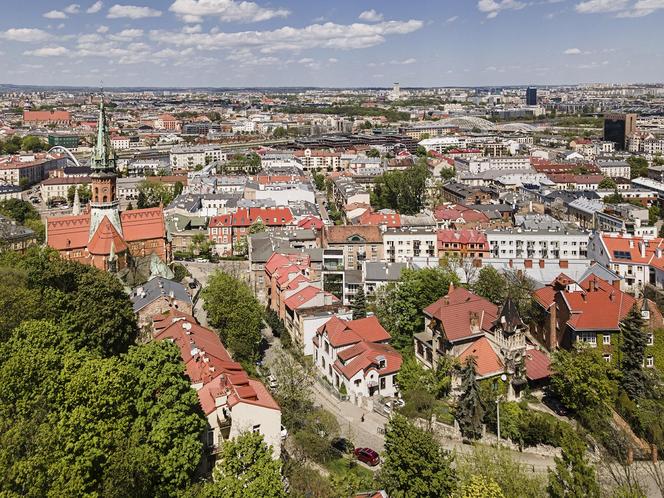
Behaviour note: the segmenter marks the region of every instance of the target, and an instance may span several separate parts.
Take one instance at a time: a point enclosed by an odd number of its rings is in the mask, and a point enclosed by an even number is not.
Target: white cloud
[[[30,51],[24,52],[24,55],[30,55],[40,57],[54,57],[66,55],[69,53],[68,49],[64,47],[60,46],[51,46],[49,47],[43,47]]]
[[[143,36],[144,32],[142,29],[126,29],[114,34],[108,36],[109,39],[124,41],[122,40],[131,40]]]
[[[570,49],[566,49],[564,52],[565,55],[579,55],[583,52],[578,48],[568,48]]]
[[[264,53],[283,51],[299,51],[313,48],[354,49],[371,47],[384,43],[387,36],[407,34],[421,29],[424,23],[419,20],[410,20],[406,21],[389,21],[373,24],[354,23],[348,26],[334,23],[315,24],[300,28],[286,26],[272,31],[228,32],[214,32],[189,34],[187,33],[156,30],[150,32],[151,39],[158,42],[182,46],[196,47],[202,50],[235,49],[239,47],[259,50]]]
[[[621,17],[625,17],[634,18],[643,17],[651,14],[659,10],[664,9],[664,0],[639,0],[628,10],[620,13],[616,16]]]
[[[408,59],[400,60],[394,60],[390,61],[390,64],[401,65],[408,65],[413,64],[417,62],[417,59],[413,58],[406,58]]]
[[[382,13],[378,13],[376,10],[372,9],[370,10],[364,11],[357,17],[361,20],[372,22],[378,22],[383,21],[384,17]]]
[[[162,15],[161,11],[148,7],[129,5],[125,5],[115,4],[109,10],[107,16],[108,19],[122,18],[139,19],[153,17],[158,17]]]
[[[329,58],[328,61],[330,63],[336,63],[340,61],[336,58]]]
[[[48,19],[65,19],[69,17],[63,12],[58,10],[52,10],[43,14],[43,18],[44,17]]]
[[[452,23],[458,20],[458,16],[452,16],[445,21],[448,23]]]
[[[104,25],[100,26],[96,29],[97,33],[106,33],[109,31],[109,27]]]
[[[43,30],[35,28],[12,28],[0,33],[0,38],[13,41],[22,42],[41,42],[49,39],[51,35]]]
[[[195,33],[199,33],[202,31],[202,27],[199,23],[194,25],[188,25],[183,27],[182,30],[185,33],[191,34]]]
[[[219,18],[223,22],[258,22],[280,17],[283,18],[287,17],[290,13],[287,9],[280,8],[274,9],[264,8],[253,2],[245,0],[240,2],[233,0],[175,0],[169,8],[169,10],[179,16],[184,22],[191,23],[201,23],[204,16],[214,16]]]
[[[575,9],[577,12],[586,14],[591,13],[606,13],[617,12],[623,10],[628,6],[629,0],[587,0],[576,4]]]
[[[100,12],[103,6],[103,2],[100,0],[98,0],[85,11],[89,14],[94,14]]]
[[[69,14],[76,14],[80,13],[80,5],[78,4],[71,4],[65,8],[64,11],[65,12]]]
[[[527,6],[527,4],[517,0],[478,0],[477,7],[482,13],[486,13],[488,19],[495,18],[502,10],[519,10]]]

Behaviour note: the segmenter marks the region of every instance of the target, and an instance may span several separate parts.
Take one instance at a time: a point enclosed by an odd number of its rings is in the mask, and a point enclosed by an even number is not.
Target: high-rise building
[[[616,143],[616,150],[625,150],[627,141],[636,131],[636,123],[637,115],[628,113],[629,114],[606,114],[604,117],[604,140]]]
[[[526,104],[529,106],[536,106],[537,104],[537,88],[535,87],[528,87],[526,91]]]

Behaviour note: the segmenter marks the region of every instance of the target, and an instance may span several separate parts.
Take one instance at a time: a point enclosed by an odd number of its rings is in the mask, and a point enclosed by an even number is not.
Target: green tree
[[[581,345],[571,352],[560,350],[555,352],[551,366],[552,374],[550,385],[551,390],[561,401],[565,406],[576,412],[583,410],[598,408],[611,400],[616,392],[608,375],[611,366],[604,360],[596,349]]]
[[[173,189],[173,194],[174,198],[177,197],[182,194],[183,190],[184,190],[184,186],[182,182],[178,180],[178,181],[175,182]]]
[[[638,399],[644,395],[647,387],[647,380],[642,367],[645,359],[645,351],[647,344],[647,337],[643,330],[644,324],[640,311],[636,306],[633,306],[629,313],[620,324],[622,336],[622,343],[620,344],[621,356],[620,367],[622,371],[621,383],[621,388],[628,394],[631,399]]]
[[[391,497],[432,497],[449,496],[455,488],[456,484],[455,472],[452,468],[452,458],[449,453],[440,446],[433,434],[414,425],[401,415],[394,413],[386,427],[384,461],[380,476],[380,480]]]
[[[403,214],[415,214],[421,211],[424,206],[426,191],[426,182],[430,174],[426,162],[426,157],[421,161],[403,171],[388,171],[374,180],[374,188],[371,194],[371,204],[376,209],[382,209],[386,208],[396,210]]]
[[[452,179],[455,178],[456,174],[456,170],[453,166],[449,168],[445,168],[441,169],[441,173],[440,174],[443,181],[447,181]]]
[[[352,315],[352,319],[355,320],[363,318],[366,318],[367,314],[366,303],[366,297],[364,291],[362,287],[360,287],[355,296],[351,304]]]
[[[325,189],[325,177],[323,174],[319,173],[314,173],[313,178],[315,186],[317,190],[322,191]]]
[[[426,157],[427,155],[427,151],[425,147],[420,145],[419,144],[416,148],[415,154],[420,157]]]
[[[374,306],[377,315],[382,325],[392,334],[392,345],[398,349],[410,352],[412,348],[414,334],[423,330],[424,322],[423,309],[448,293],[451,284],[458,284],[458,276],[442,268],[426,268],[418,270],[406,269],[402,271],[400,279],[396,284],[389,284],[377,291]]]
[[[260,233],[266,231],[267,228],[263,221],[259,219],[250,225],[249,229],[249,233],[252,234]]]
[[[173,189],[169,186],[158,181],[144,180],[138,185],[138,196],[137,203],[139,209],[159,206],[160,204],[166,206],[174,199]]]
[[[261,339],[260,331],[263,319],[263,309],[249,287],[243,282],[221,271],[217,271],[208,279],[208,284],[203,290],[201,296],[204,301],[204,308],[207,313],[209,323],[217,330],[223,343],[233,352],[237,360],[249,361],[253,362],[257,358]]]
[[[454,494],[454,498],[506,498],[500,487],[493,479],[478,475],[472,475],[468,480],[461,483],[459,491]]]
[[[29,203],[20,199],[8,199],[0,201],[0,214],[1,214],[14,220],[21,224],[25,223],[26,220],[39,220],[40,216],[37,210]]]
[[[601,189],[607,189],[614,190],[617,188],[617,184],[613,178],[607,176],[599,183],[598,188]]]
[[[380,152],[377,150],[379,149],[371,148],[366,152],[366,156],[370,158],[379,158],[380,156]]]
[[[261,435],[253,432],[240,434],[236,439],[227,441],[222,445],[214,472],[214,482],[206,486],[204,495],[209,498],[279,498],[286,497],[281,477],[281,464],[279,460],[273,460],[271,450],[265,443]]]
[[[634,178],[647,176],[648,165],[648,161],[644,158],[639,156],[631,156],[626,160],[630,167],[630,175],[632,179]]]
[[[273,371],[277,382],[277,388],[275,394],[282,410],[283,424],[290,429],[302,428],[307,415],[313,407],[312,387],[315,381],[315,374],[314,369],[310,362],[299,363],[291,354],[281,352],[274,361]],[[285,332],[284,336],[289,335]]]
[[[492,266],[486,266],[481,269],[475,282],[472,287],[474,293],[487,299],[495,304],[499,304],[504,303],[507,296],[507,283],[505,278]]]
[[[34,136],[28,135],[23,138],[21,144],[21,149],[25,151],[32,152],[40,152],[46,150],[47,145],[41,138]]]
[[[480,394],[479,386],[476,379],[476,358],[470,355],[461,373],[461,385],[462,393],[458,402],[456,417],[458,421],[463,436],[470,439],[479,439],[482,435],[482,424],[485,408],[482,400]]]
[[[288,134],[286,129],[282,127],[276,127],[273,132],[273,137],[276,139],[280,139],[287,138]]]
[[[594,468],[588,461],[585,454],[586,450],[585,445],[577,438],[569,438],[564,443],[560,457],[555,457],[555,468],[549,471],[549,481],[547,489],[550,498],[575,498],[580,497],[599,498],[600,491]]]
[[[652,205],[648,210],[649,220],[649,224],[651,225],[655,225],[655,224],[660,218],[660,210],[659,206],[656,205]]]
[[[456,460],[456,469],[460,483],[466,482],[473,476],[480,476],[497,483],[506,498],[539,498],[545,495],[545,478],[539,474],[533,473],[531,469],[515,460],[511,451],[502,447],[495,448],[477,444],[473,446],[472,451],[458,456]]]

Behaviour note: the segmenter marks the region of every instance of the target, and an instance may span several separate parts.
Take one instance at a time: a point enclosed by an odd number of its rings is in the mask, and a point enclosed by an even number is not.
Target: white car
[[[267,380],[268,387],[273,390],[277,388],[278,384],[276,379],[273,375],[269,375],[266,380]]]

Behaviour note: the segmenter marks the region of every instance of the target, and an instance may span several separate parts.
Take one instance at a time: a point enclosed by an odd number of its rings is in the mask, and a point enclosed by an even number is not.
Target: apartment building
[[[492,257],[523,259],[573,259],[586,258],[588,254],[589,233],[569,229],[565,231],[555,230],[526,230],[514,229],[490,230],[486,232],[486,237],[490,247]]]
[[[437,256],[437,233],[435,229],[422,227],[404,227],[400,228],[387,228],[383,233],[383,243],[385,254],[385,258],[388,262],[395,263],[403,263],[411,261],[415,258],[432,258]]]
[[[383,260],[384,254],[384,247],[381,229],[377,226],[343,226],[326,226],[323,231],[323,238],[322,236],[323,247],[327,249],[340,249],[343,253],[344,269],[349,270],[361,270],[363,261],[371,261],[375,262]]]
[[[339,171],[341,168],[341,152],[332,152],[325,150],[314,150],[307,148],[307,149],[295,151],[293,155],[304,171]]]
[[[171,168],[184,169],[193,169],[198,166],[204,166],[213,162],[227,160],[227,153],[221,150],[218,146],[209,145],[191,146],[190,147],[184,146],[173,147],[169,154],[169,160]]]

